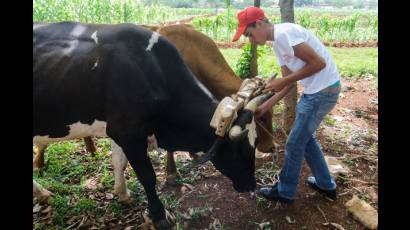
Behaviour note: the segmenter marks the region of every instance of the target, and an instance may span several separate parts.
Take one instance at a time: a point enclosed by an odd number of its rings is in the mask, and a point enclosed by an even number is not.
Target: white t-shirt
[[[313,94],[335,83],[340,79],[340,75],[334,62],[324,46],[316,36],[309,31],[299,25],[291,23],[282,23],[278,24],[274,24],[274,35],[273,48],[277,59],[280,66],[286,65],[293,73],[301,69],[305,64],[305,62],[294,55],[294,51],[292,47],[305,41],[318,55],[324,59],[326,63],[326,67],[317,73],[300,81],[304,88],[304,94]]]

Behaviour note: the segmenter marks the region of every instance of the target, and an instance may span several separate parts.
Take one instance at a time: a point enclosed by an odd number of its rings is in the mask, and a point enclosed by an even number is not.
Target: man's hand
[[[284,88],[289,84],[286,78],[280,78],[278,79],[273,79],[267,83],[263,92],[267,92],[272,91],[278,92],[282,90]]]

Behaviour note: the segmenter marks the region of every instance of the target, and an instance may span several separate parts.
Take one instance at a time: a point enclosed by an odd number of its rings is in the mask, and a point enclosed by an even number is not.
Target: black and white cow
[[[155,133],[159,145],[170,151],[206,152],[212,155],[211,161],[220,172],[232,180],[234,188],[239,192],[252,191],[256,188],[254,155],[257,138],[252,113],[262,99],[257,98],[248,104],[247,108],[239,112],[233,135],[243,138],[217,137],[209,124],[218,103],[210,93],[190,72],[174,45],[157,33],[132,24],[103,25],[62,22],[63,23],[41,24],[33,23],[33,143],[41,145],[52,142],[90,136],[109,136],[113,141],[113,151],[123,152],[133,168],[147,195],[149,210],[155,225],[160,228],[166,228],[170,225],[165,219],[165,210],[157,195],[155,188],[156,180],[154,171],[147,153],[147,136]],[[47,197],[51,194],[33,180],[33,194],[41,198]]]

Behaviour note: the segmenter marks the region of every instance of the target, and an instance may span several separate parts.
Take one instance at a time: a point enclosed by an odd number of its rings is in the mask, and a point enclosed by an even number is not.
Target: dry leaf
[[[181,186],[181,190],[180,188],[182,194],[184,194],[188,192],[190,189],[186,186],[185,185]]]
[[[337,229],[340,230],[345,230],[340,224],[334,223],[324,223],[321,225],[328,226],[330,224],[331,225]]]
[[[85,187],[91,190],[95,190],[97,189],[98,179],[94,178],[89,178],[91,179],[87,179],[85,182]]]
[[[33,208],[33,213],[36,213],[40,211],[42,207],[43,206],[41,206],[37,203]]]
[[[213,222],[211,223],[210,223],[209,227],[211,230],[214,229],[212,230],[217,230],[221,229],[221,224],[219,220],[220,219],[215,218]]]
[[[49,206],[44,210],[43,209],[42,213],[47,213],[51,211],[52,210],[51,206]]]
[[[105,195],[106,199],[109,199],[110,200],[114,198],[114,195],[111,193],[106,193]]]
[[[265,227],[269,229],[271,228],[269,220],[268,222],[265,222],[258,224],[258,227],[260,230],[264,230],[265,228]]]
[[[286,216],[286,219],[288,223],[292,224],[296,222],[296,220],[293,220],[293,222],[289,216]]]
[[[194,186],[190,184],[186,183],[184,183],[184,186],[188,187],[189,190],[193,190],[194,188]]]
[[[191,216],[184,212],[185,213],[181,213],[181,217],[184,219],[189,220],[191,219]]]

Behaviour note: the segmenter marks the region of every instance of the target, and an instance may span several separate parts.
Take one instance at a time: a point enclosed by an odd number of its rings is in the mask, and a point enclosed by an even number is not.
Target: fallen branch
[[[320,212],[324,218],[327,224],[328,221],[324,213],[320,208],[319,205],[316,205],[316,207]]]
[[[378,160],[377,156],[363,155],[359,155],[357,156],[351,157],[350,160],[353,160],[362,158],[362,159],[374,162],[378,161]]]
[[[344,192],[340,194],[337,195],[339,196],[343,196],[348,194],[351,193],[350,189],[349,191]]]
[[[350,178],[343,178],[346,180],[353,181],[365,184],[372,185],[377,185],[379,184],[375,182],[371,182],[363,181],[358,179]]]
[[[322,225],[326,226],[330,224],[331,225],[337,229],[340,230],[345,230],[342,226],[336,223],[323,223]]]
[[[67,227],[66,230],[70,229],[76,225],[80,222],[82,221],[82,220],[78,220],[78,221]],[[85,217],[83,217],[83,219],[84,220]]]

